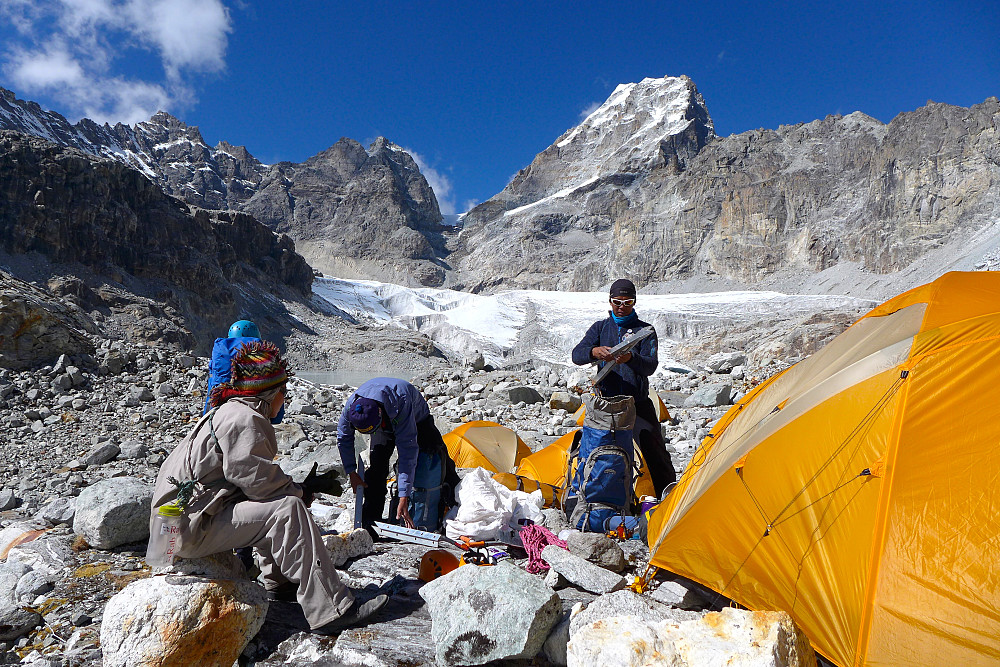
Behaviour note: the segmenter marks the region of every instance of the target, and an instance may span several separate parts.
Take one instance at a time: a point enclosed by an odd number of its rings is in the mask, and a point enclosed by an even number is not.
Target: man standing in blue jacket
[[[649,377],[658,366],[657,338],[655,331],[628,352],[614,360],[618,362],[598,385],[600,394],[605,397],[628,395],[635,399],[636,419],[633,433],[649,471],[657,495],[662,496],[664,490],[677,480],[670,456],[665,447],[655,408],[649,396]],[[600,367],[612,360],[611,349],[640,330],[651,325],[639,319],[634,309],[636,298],[636,287],[629,279],[618,279],[611,284],[609,297],[611,308],[608,318],[595,322],[572,352],[572,361],[579,366],[598,362]]]
[[[446,482],[452,492],[457,479],[454,466],[447,454],[447,449],[430,413],[428,405],[418,389],[410,383],[397,378],[375,378],[363,383],[347,400],[338,422],[337,441],[344,470],[349,474],[351,488],[356,492],[359,485],[365,489],[362,508],[362,525],[371,532],[374,521],[381,520],[386,496],[390,457],[394,447],[398,453],[397,483],[399,499],[398,506],[391,511],[397,520],[411,529],[415,526],[407,508],[420,450],[441,451],[446,467]],[[363,479],[358,473],[355,445],[355,431],[371,435],[370,462]],[[445,504],[453,504],[453,497],[445,495]]]

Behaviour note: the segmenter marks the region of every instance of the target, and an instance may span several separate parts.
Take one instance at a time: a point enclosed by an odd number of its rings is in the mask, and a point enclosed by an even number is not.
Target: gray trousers
[[[311,628],[317,628],[340,617],[352,606],[354,598],[345,585],[340,581],[330,555],[322,541],[320,532],[302,500],[292,495],[269,501],[243,501],[228,507],[214,516],[202,518],[200,535],[183,543],[177,555],[186,558],[194,558],[248,546],[256,547],[262,558],[261,569],[266,588],[272,589],[289,581],[297,585],[297,599]]]

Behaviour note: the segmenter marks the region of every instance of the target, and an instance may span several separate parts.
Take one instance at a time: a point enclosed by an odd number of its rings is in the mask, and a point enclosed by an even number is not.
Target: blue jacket
[[[637,405],[640,401],[649,400],[648,392],[649,388],[648,378],[658,367],[658,340],[655,332],[631,349],[632,358],[624,364],[617,364],[599,384],[600,393],[605,396],[631,395],[635,398]],[[611,316],[593,324],[572,352],[572,359],[575,364],[582,365],[593,363],[595,359],[591,354],[592,348],[601,346],[614,347],[630,334],[650,325],[637,317],[625,327],[619,327]],[[600,362],[598,367],[603,367],[605,362]]]
[[[348,474],[357,470],[355,447],[355,430],[347,418],[347,409],[359,395],[374,400],[381,405],[389,421],[388,429],[393,433],[398,457],[398,489],[400,497],[409,497],[416,467],[419,448],[417,438],[417,423],[430,416],[429,407],[417,388],[408,382],[393,378],[374,378],[364,383],[348,397],[338,423],[337,442],[344,470]]]

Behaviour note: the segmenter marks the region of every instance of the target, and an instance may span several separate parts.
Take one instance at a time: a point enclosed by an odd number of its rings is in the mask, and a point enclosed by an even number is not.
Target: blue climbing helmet
[[[242,337],[261,338],[259,330],[257,326],[254,322],[247,320],[240,320],[233,323],[229,329],[228,334],[228,338]]]

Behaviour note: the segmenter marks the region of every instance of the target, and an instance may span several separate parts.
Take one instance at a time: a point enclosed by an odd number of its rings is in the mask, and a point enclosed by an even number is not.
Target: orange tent
[[[443,436],[444,441],[448,448],[449,455],[457,467],[464,468],[482,467],[490,472],[509,472],[515,468],[525,456],[531,454],[530,449],[513,430],[491,421],[469,421]]]
[[[992,272],[951,273],[881,304],[814,355],[764,383],[737,403],[713,428],[670,495],[652,515],[649,528],[651,563],[699,582],[754,610],[786,610],[807,634],[816,650],[838,665],[996,665],[1000,660],[1000,431],[995,390],[1000,380],[1000,274]]]

